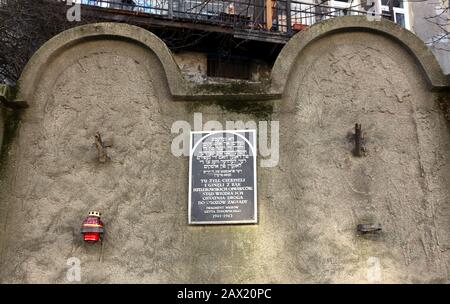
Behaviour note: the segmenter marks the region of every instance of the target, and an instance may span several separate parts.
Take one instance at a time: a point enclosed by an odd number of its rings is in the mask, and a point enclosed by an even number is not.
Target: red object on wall
[[[98,241],[100,238],[100,233],[92,232],[94,233],[85,233],[84,236],[84,240],[87,241]]]
[[[104,225],[100,218],[101,215],[100,212],[94,211],[90,211],[89,214],[82,223],[81,232],[83,236],[84,241],[92,242],[96,242],[103,238],[104,229]]]

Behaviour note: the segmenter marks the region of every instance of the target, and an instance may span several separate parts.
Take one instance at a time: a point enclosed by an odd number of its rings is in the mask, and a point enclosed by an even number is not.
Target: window
[[[207,59],[207,76],[212,77],[249,80],[251,77],[249,60],[245,60],[240,58],[226,57],[228,58],[221,57],[214,55],[209,55]]]
[[[405,20],[405,15],[401,13],[397,13],[396,11],[395,16],[395,22],[402,26],[402,27],[406,27]]]
[[[407,2],[403,0],[381,0],[382,7],[381,5],[381,7],[383,11],[389,13],[389,8],[391,1],[392,1],[393,10],[394,16],[394,22],[395,22],[405,28],[410,29],[408,11],[408,6]]]

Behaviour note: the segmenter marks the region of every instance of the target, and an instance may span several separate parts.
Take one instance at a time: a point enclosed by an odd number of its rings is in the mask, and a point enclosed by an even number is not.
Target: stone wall
[[[246,86],[199,88],[184,79],[166,47],[152,33],[124,24],[98,24],[72,29],[50,40],[31,60],[21,77],[18,98],[28,101],[30,107],[20,114],[20,120],[2,165],[0,191],[1,253],[0,278],[2,282],[66,282],[67,258],[80,258],[82,283],[136,282],[157,283],[216,283],[385,282],[449,282],[450,268],[450,136],[443,111],[439,107],[438,98],[445,95],[430,89],[444,89],[448,84],[437,63],[421,41],[390,22],[367,22],[364,18],[344,17],[318,24],[299,34],[288,43],[274,66],[270,85],[265,90]],[[280,161],[276,167],[258,167],[258,198],[259,220],[258,225],[204,226],[187,226],[188,158],[171,154],[172,123],[182,120],[193,123],[194,113],[202,113],[203,121],[248,121],[275,120],[280,122]],[[101,210],[107,231],[105,242],[92,245],[83,243],[79,231],[82,220],[90,210]],[[348,135],[356,121],[362,123],[367,139],[367,156],[353,158]],[[108,150],[110,161],[98,164],[92,136],[98,131],[114,143]],[[377,236],[367,237],[356,234],[356,224],[370,221],[381,222],[384,231]],[[375,266],[381,271],[374,278],[369,275]],[[395,37],[389,33],[400,31]]]
[[[208,76],[208,56],[206,53],[196,52],[187,52],[178,52],[173,54],[175,60],[181,71],[184,78],[193,83],[200,84],[212,84],[228,82],[229,83],[239,81],[235,79],[228,79]],[[250,77],[249,81],[254,82],[268,82],[271,70],[271,69],[268,63],[260,60],[253,60],[249,62],[249,67]]]

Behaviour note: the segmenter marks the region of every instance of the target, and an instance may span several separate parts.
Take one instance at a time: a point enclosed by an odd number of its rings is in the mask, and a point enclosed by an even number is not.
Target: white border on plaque
[[[219,131],[190,131],[189,150],[189,172],[188,215],[188,224],[193,225],[223,224],[258,224],[257,191],[257,164],[256,160],[257,156],[257,143],[256,130],[221,130]],[[219,133],[228,133],[233,134],[244,139],[248,144],[250,149],[253,154],[253,197],[253,211],[254,209],[253,219],[247,220],[235,220],[237,221],[230,220],[222,221],[224,220],[216,221],[192,221],[191,214],[191,210],[192,204],[191,200],[192,188],[192,155],[196,148],[199,143],[203,142],[204,139],[212,134],[216,134]],[[253,136],[253,144],[240,134],[237,132],[251,133]],[[192,143],[195,134],[205,134],[205,136],[201,137],[193,148]]]

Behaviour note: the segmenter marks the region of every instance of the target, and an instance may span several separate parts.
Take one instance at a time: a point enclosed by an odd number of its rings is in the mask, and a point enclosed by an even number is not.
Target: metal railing
[[[358,5],[356,5],[345,7],[334,7],[322,4],[314,4],[297,1],[276,1],[275,12],[276,14],[273,20],[273,25],[272,30],[277,30],[283,32],[289,32],[293,30],[301,30],[323,20],[349,15],[365,15],[368,13]]]
[[[164,18],[172,19],[189,20],[231,27],[238,29],[247,29],[268,30],[288,34],[301,30],[323,20],[348,15],[366,15],[367,11],[360,4],[335,7],[326,5],[292,0],[283,0],[271,1],[271,7],[267,8],[267,0],[237,0],[233,1],[227,0],[80,0],[83,5],[126,11],[130,11],[136,14],[144,14]],[[390,18],[390,15],[383,15],[384,18]]]
[[[264,24],[264,0],[260,6],[253,0],[238,0],[234,1],[218,0],[81,0],[81,4],[86,5],[99,7],[116,9],[154,15],[160,17],[182,19],[197,20],[215,24],[237,27],[243,27],[250,26],[253,21],[259,21]]]

